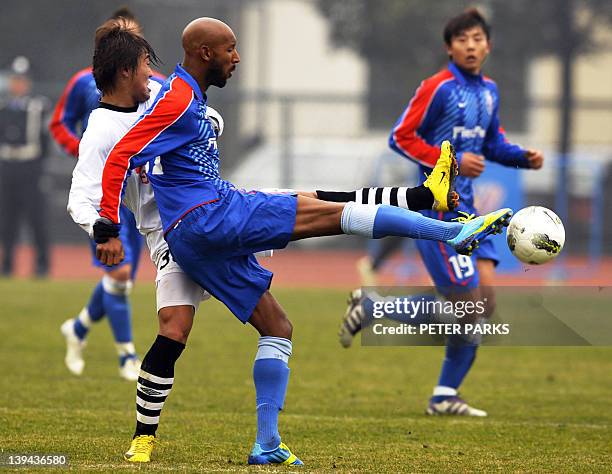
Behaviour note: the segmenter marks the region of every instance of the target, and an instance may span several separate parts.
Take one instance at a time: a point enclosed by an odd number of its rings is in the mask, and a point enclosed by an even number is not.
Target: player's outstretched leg
[[[367,205],[351,202],[344,204],[330,203],[300,195],[297,199],[297,210],[291,240],[340,234],[358,235],[376,239],[389,236],[396,236],[444,242],[450,245],[459,253],[469,255],[478,245],[480,240],[485,239],[488,235],[501,232],[504,225],[508,225],[512,213],[511,209],[502,209],[483,216],[465,218],[458,222],[447,222],[426,217],[414,211],[388,205]]]
[[[479,242],[491,234],[500,233],[504,226],[508,225],[512,213],[511,209],[502,209],[477,218],[472,216],[463,219],[459,222],[447,222],[429,218],[415,212],[391,206],[365,206],[350,202],[343,208],[341,219],[341,228],[344,233],[360,235],[372,238],[379,238],[392,235],[445,242],[453,247],[458,253],[469,255],[478,246]]]
[[[288,361],[292,351],[292,327],[283,310],[270,293],[266,291],[259,302],[249,321],[256,328],[260,334],[253,370],[253,377],[256,390],[257,430],[256,440],[248,458],[248,464],[276,464],[299,465],[303,464],[281,440],[278,428],[278,416],[283,407],[288,383],[289,375]]]
[[[66,342],[66,350],[65,363],[69,371],[75,375],[81,375],[84,369],[85,364],[82,353],[86,343],[86,338],[92,323],[96,322],[103,318],[105,313],[103,301],[103,286],[101,280],[93,291],[87,306],[84,307],[76,318],[71,318],[65,321],[61,326],[61,330]]]

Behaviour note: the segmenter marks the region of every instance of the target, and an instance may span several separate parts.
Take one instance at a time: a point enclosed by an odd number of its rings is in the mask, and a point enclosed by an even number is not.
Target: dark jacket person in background
[[[41,180],[43,160],[47,153],[47,140],[45,119],[48,109],[48,102],[45,98],[30,95],[31,82],[28,76],[29,63],[26,57],[19,57],[14,60],[8,83],[7,92],[0,97],[0,238],[3,250],[2,267],[2,275],[9,276],[13,273],[15,251],[20,229],[20,223],[24,221],[28,224],[36,251],[35,272],[38,277],[45,277],[49,269],[49,258],[46,220],[46,205],[41,188]]]

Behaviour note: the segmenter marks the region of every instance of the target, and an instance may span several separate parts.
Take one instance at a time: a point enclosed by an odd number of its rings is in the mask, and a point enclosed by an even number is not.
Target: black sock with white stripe
[[[316,190],[317,195],[320,200],[335,202],[356,202],[360,204],[386,204],[414,211],[423,210],[431,210],[434,203],[433,195],[429,189],[422,185],[414,188],[402,187],[384,187],[362,188],[358,190],[349,192],[328,191]]]
[[[184,349],[185,345],[159,334],[144,358],[141,365],[141,369],[137,384],[137,395],[136,399],[137,421],[135,435],[155,435],[159,423],[159,419],[164,403],[172,388],[174,379],[174,365]]]

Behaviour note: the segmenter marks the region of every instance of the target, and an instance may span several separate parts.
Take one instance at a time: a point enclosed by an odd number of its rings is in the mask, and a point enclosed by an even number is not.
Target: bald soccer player
[[[193,280],[226,305],[242,323],[250,323],[260,334],[253,372],[257,405],[257,437],[248,459],[249,464],[303,464],[281,440],[278,430],[278,413],[283,407],[289,376],[288,361],[292,351],[292,326],[284,311],[269,291],[272,273],[259,265],[253,254],[258,251],[283,248],[292,240],[329,235],[352,234],[375,238],[393,235],[446,242],[460,253],[470,253],[480,240],[500,230],[512,214],[510,209],[503,209],[462,223],[436,221],[412,211],[391,206],[328,202],[297,194],[274,194],[240,190],[219,175],[219,154],[212,126],[206,115],[207,101],[205,93],[210,86],[224,87],[240,61],[235,34],[224,22],[210,18],[199,18],[187,25],[182,36],[184,59],[164,85],[153,105],[131,128],[109,154],[103,174],[100,218],[94,226],[99,258],[107,264],[119,264],[122,257],[121,241],[117,237],[121,227],[119,209],[126,178],[130,170],[150,162],[148,177],[153,187],[168,245],[176,261]],[[447,165],[436,176],[441,182],[450,178],[455,163],[450,144],[442,146],[441,159]]]

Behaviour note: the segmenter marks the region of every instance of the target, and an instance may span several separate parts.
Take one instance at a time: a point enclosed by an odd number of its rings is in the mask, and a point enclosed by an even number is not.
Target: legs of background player
[[[117,269],[109,272],[103,277],[103,301],[105,310],[113,335],[117,352],[119,357],[119,375],[129,381],[137,380],[140,367],[140,362],[137,358],[132,336],[131,312],[128,297],[132,287],[132,270],[131,265],[123,265]]]
[[[487,317],[489,317],[495,312],[496,306],[496,298],[494,290],[495,272],[495,261],[488,258],[477,258],[476,260],[480,283],[479,285],[480,293],[480,297],[484,300],[486,297],[487,305]]]
[[[85,366],[82,351],[85,344],[85,340],[92,323],[99,321],[105,314],[103,297],[104,293],[103,284],[101,280],[94,289],[90,297],[89,303],[84,307],[76,318],[66,320],[61,327],[61,331],[66,340],[67,350],[65,358],[65,363],[70,372],[76,375],[81,375]]]
[[[470,370],[476,357],[479,341],[475,340],[467,342],[460,339],[450,337],[447,343],[445,357],[438,383],[434,390],[426,413],[435,414],[442,411],[454,414],[466,414],[472,416],[487,416],[486,412],[471,407],[458,397],[457,393],[458,389]],[[495,267],[494,261],[490,259],[480,258],[475,259],[478,273],[479,286],[471,291],[456,297],[461,300],[486,301],[486,312],[485,317],[490,317],[495,309],[495,294],[492,287],[494,279]]]
[[[105,314],[104,303],[103,299],[104,295],[104,289],[102,280],[100,280],[94,289],[90,297],[88,304],[82,310],[74,321],[74,331],[79,339],[84,340],[88,333],[92,323],[98,322]]]
[[[75,319],[69,319],[62,325],[61,330],[66,339],[67,349],[65,361],[69,370],[76,375],[80,375],[84,367],[84,362],[82,356],[82,349],[92,323],[100,320],[106,314],[110,324],[119,358],[119,373],[122,378],[131,381],[137,381],[140,364],[132,341],[131,312],[128,297],[131,290],[133,280],[138,264],[143,242],[141,235],[137,229],[133,215],[127,208],[121,207],[121,218],[124,223],[120,236],[126,252],[126,259],[121,266],[110,269],[97,262],[96,265],[104,269],[106,273],[93,291],[88,304]],[[93,249],[95,253],[95,243]]]
[[[457,397],[457,391],[471,367],[475,358],[478,345],[475,341],[467,341],[461,337],[450,336],[447,341],[445,352],[445,358],[443,362],[437,386],[434,389],[430,404],[436,404]],[[480,293],[477,288],[469,292],[447,297],[452,301],[478,301]]]
[[[61,330],[66,339],[67,347],[65,362],[69,370],[76,375],[80,375],[85,367],[82,352],[85,340],[92,323],[97,322],[106,314],[114,337],[120,365],[119,371],[121,377],[133,381],[137,380],[140,363],[137,358],[132,340],[130,305],[127,298],[131,288],[131,265],[127,264],[107,273],[93,290],[88,304],[75,319],[69,319],[62,326]]]
[[[401,237],[388,237],[381,240],[372,255],[368,255],[363,257],[358,260],[356,266],[360,276],[362,286],[377,286],[377,279],[376,275],[383,264],[396,250],[400,248],[403,241]]]
[[[278,413],[283,408],[289,377],[288,361],[292,351],[292,326],[285,313],[268,290],[262,296],[248,321],[260,334],[253,370],[253,377],[256,390],[257,422],[257,432],[255,444],[248,459],[248,464],[264,464],[277,463],[297,465],[303,464],[282,442],[278,429]]]
[[[478,341],[473,339],[468,341],[461,337],[451,336],[448,340],[446,350],[446,357],[444,361],[438,385],[435,388],[431,403],[437,404],[453,397],[457,398],[457,390],[470,369],[475,357]],[[349,347],[355,334],[371,323],[374,313],[374,301],[371,296],[362,296],[359,292],[358,301],[351,302],[343,321],[343,325],[339,336],[341,344],[345,347]],[[434,321],[439,323],[453,322],[443,315],[430,314],[427,310],[422,309],[418,312],[408,314],[405,309],[406,302],[411,300],[416,303],[427,304],[436,302],[438,298],[432,294],[420,294],[411,296],[399,297],[404,305],[394,305],[393,308],[399,308],[396,313],[394,309],[384,311],[384,317],[408,324],[417,325]],[[479,300],[479,292],[477,288],[468,293],[462,293],[454,297],[450,295],[447,299],[451,301]],[[475,321],[467,316],[461,319],[461,323],[474,323]]]

